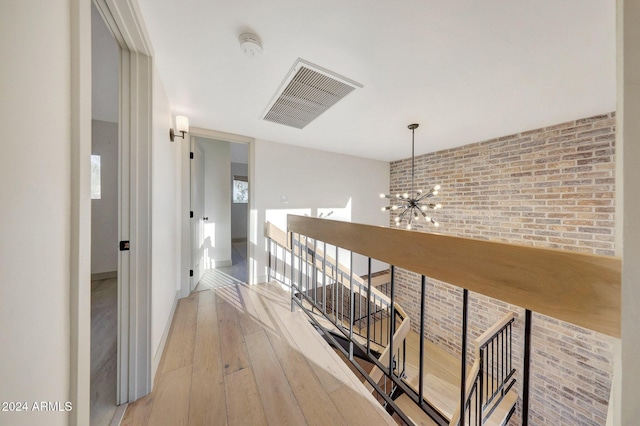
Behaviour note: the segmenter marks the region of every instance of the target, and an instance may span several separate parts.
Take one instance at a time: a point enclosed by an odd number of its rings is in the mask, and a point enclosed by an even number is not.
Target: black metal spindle
[[[291,259],[290,278],[290,282],[291,304],[291,311],[294,312],[295,308],[294,303],[295,305],[294,298],[294,260],[293,255],[295,250],[294,235],[295,234],[291,233]]]
[[[317,303],[317,294],[318,278],[318,274],[316,262],[317,248],[317,240],[315,239],[314,238],[313,249],[314,254],[313,259],[313,264],[312,268],[313,272],[313,276],[311,284],[311,288],[313,296],[313,304],[316,305]]]
[[[507,351],[506,346],[506,340],[505,338],[506,328],[500,333],[502,342],[501,348],[502,346],[501,361],[501,373],[502,377],[501,379],[501,383],[504,383],[506,376],[506,359],[505,359]],[[505,391],[504,386],[502,390],[502,395],[504,395]]]
[[[351,305],[350,314],[349,341],[350,339],[349,346],[349,359],[353,361],[353,332],[354,322],[355,300],[355,294],[353,290],[353,252],[350,252],[350,274],[349,278],[350,286],[350,301]]]
[[[367,328],[367,355],[371,356],[370,345],[370,328],[371,302],[370,304],[371,298],[371,264],[372,262],[370,256],[368,259],[368,274],[367,297],[367,322],[366,320]]]
[[[340,274],[339,261],[339,249],[336,245],[335,260],[335,281],[334,285],[336,286],[336,322],[340,317],[340,307],[342,303],[342,299],[340,297],[340,291],[342,286],[340,284],[340,279],[339,272]],[[341,302],[338,304],[338,300]]]
[[[323,242],[323,259],[322,266],[323,270],[322,277],[323,299],[323,303],[322,304],[323,308],[323,312],[326,317],[326,244],[327,243]]]
[[[393,362],[394,346],[393,337],[395,333],[395,303],[394,280],[394,271],[395,269],[393,265],[391,265],[390,273],[391,275],[390,279],[391,285],[390,301],[391,307],[391,317],[389,329],[389,352],[391,355],[389,361],[389,370],[392,375],[393,373]]]
[[[530,364],[531,338],[532,312],[528,308],[525,312],[524,350],[523,383],[523,395],[522,418],[522,426],[528,426],[529,408],[529,396]]]
[[[480,417],[482,417],[482,412],[484,405],[483,384],[484,378],[483,363],[484,365],[483,352],[481,351],[479,355],[480,356],[480,360],[479,385],[476,389],[478,393],[479,404],[476,405],[476,410],[480,412]],[[480,422],[476,421],[480,426],[482,424],[480,419]]]
[[[496,369],[496,348],[495,341],[493,338],[491,341],[492,361],[491,368],[492,376],[493,378],[497,378]],[[495,380],[492,380],[492,396],[495,392],[495,387],[496,385]]]
[[[466,362],[467,340],[467,325],[468,303],[468,290],[463,288],[463,301],[462,324],[461,365],[461,383],[460,398],[461,426],[464,426],[465,395],[466,379]]]
[[[420,345],[419,356],[419,404],[421,408],[423,405],[424,369],[424,340],[425,322],[426,282],[426,278],[423,274],[421,277],[420,316],[420,328],[419,339]]]

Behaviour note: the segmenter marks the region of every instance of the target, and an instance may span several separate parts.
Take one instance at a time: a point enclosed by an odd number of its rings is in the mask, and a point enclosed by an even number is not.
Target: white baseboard
[[[259,275],[261,276],[256,276],[255,284],[265,283],[269,281],[269,277],[266,275]]]
[[[120,426],[121,423],[124,417],[124,415],[128,406],[128,403],[124,403],[124,404],[117,406],[116,411],[112,420],[110,424],[110,426]]]
[[[153,358],[152,365],[152,390],[153,388],[153,382],[155,379],[156,373],[160,363],[169,333],[180,296],[180,290],[177,290],[175,296],[167,323],[166,323],[160,343]]]

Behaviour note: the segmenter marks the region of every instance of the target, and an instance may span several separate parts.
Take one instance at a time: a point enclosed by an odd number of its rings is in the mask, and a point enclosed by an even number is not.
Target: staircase
[[[375,364],[371,371],[363,372],[366,379],[365,385],[390,412],[396,411],[407,424],[428,425],[505,425],[514,412],[518,396],[513,386],[515,370],[511,364],[509,354],[498,349],[499,343],[506,348],[510,347],[513,314],[508,314],[475,340],[475,362],[466,368],[464,416],[460,417],[461,385],[461,361],[432,343],[410,330],[410,319],[402,308],[392,300],[388,276],[377,274],[367,277],[359,277],[335,259],[337,252],[333,255],[325,253],[326,246],[304,237],[294,241],[283,231],[268,223],[266,229],[270,244],[270,277],[288,284],[292,287],[292,300],[308,313],[312,322],[322,331],[329,342],[342,348],[348,360],[359,354]],[[424,366],[422,376],[420,364],[421,352]],[[287,267],[289,267],[289,279],[287,283]],[[419,404],[421,394],[423,403]]]
[[[515,370],[512,366],[509,354],[501,349],[503,344],[506,349],[510,344],[511,327],[514,319],[510,312],[474,341],[475,347],[475,362],[469,366],[465,388],[465,425],[488,425],[495,426],[507,424],[516,407],[518,395],[513,387]],[[460,425],[460,360],[433,344],[425,340],[426,353],[425,365],[429,366],[429,373],[423,375],[423,386],[424,400],[429,402],[447,420],[449,425]],[[404,411],[414,424],[419,425],[437,424],[421,410],[409,395],[403,394],[395,400],[399,408]],[[419,377],[418,367],[412,365],[407,370],[407,381],[417,393]],[[407,338],[412,353],[417,352],[413,348],[419,338],[416,332]],[[408,364],[413,364],[414,358]]]

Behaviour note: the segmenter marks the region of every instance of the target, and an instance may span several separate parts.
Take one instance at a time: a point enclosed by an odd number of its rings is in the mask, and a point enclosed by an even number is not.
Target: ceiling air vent
[[[298,59],[280,87],[274,98],[269,105],[264,116],[265,120],[301,129],[315,119],[357,87],[362,88],[362,85],[323,68],[310,63],[301,59]]]

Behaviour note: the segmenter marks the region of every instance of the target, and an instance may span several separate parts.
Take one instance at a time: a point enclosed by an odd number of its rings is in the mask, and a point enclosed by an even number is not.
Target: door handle
[[[208,217],[203,217],[204,222],[205,221],[208,221],[209,220]]]

